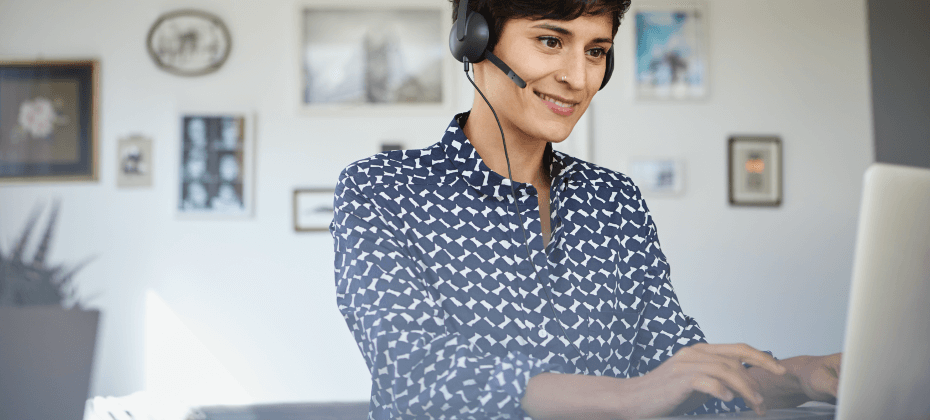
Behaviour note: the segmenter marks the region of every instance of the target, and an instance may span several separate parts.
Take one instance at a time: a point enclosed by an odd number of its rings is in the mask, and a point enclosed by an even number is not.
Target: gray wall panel
[[[868,0],[872,88],[876,161],[915,166],[930,167],[930,2],[923,0]]]

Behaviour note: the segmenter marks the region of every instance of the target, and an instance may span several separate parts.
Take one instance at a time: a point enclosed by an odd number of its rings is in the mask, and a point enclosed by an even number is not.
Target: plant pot
[[[96,310],[63,309],[59,306],[32,306],[18,307],[0,306],[0,420],[12,419],[79,420],[83,418],[83,412],[88,395],[93,356],[100,313]]]

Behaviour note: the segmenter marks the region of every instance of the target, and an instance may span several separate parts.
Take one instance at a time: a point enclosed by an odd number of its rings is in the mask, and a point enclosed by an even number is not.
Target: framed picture
[[[138,135],[135,135],[118,139],[117,164],[117,187],[123,188],[128,187],[150,187],[152,184],[153,157],[152,159],[152,143],[151,139]]]
[[[329,2],[302,5],[299,12],[301,33],[299,59],[301,84],[300,88],[301,108],[312,113],[342,112],[352,110],[376,113],[380,111],[418,113],[429,111],[445,114],[451,112],[454,92],[448,43],[448,36],[451,26],[448,4],[420,5],[347,6],[343,3]]]
[[[252,171],[253,140],[246,116],[241,114],[188,114],[181,117],[181,142],[180,153],[178,209],[181,215],[234,216],[251,216]]]
[[[92,60],[80,61],[54,61],[20,62],[0,61],[0,182],[65,181],[96,181],[98,177],[97,148],[99,62]]]
[[[313,188],[311,189],[295,189],[293,195],[294,225],[295,231],[301,232],[328,231],[334,215],[333,205],[335,190],[331,188]]]
[[[656,196],[669,196],[681,194],[684,190],[684,163],[681,159],[667,158],[631,158],[629,175],[644,194]]]
[[[697,99],[707,97],[708,89],[706,7],[703,2],[683,1],[684,2],[646,3],[636,5],[635,16],[635,95],[638,100],[676,100]]]
[[[782,163],[781,140],[777,137],[743,136],[734,136],[729,139],[728,155],[729,171],[729,200],[732,205],[779,206],[782,200]]]
[[[184,76],[196,76],[215,72],[223,65],[229,56],[232,44],[230,33],[223,21],[219,17],[204,11],[185,9],[167,13],[159,17],[149,30],[146,43],[149,55],[158,67],[173,74]]]

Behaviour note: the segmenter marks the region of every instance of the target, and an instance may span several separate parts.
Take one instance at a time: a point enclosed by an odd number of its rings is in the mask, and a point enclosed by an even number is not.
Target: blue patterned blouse
[[[706,341],[696,321],[683,314],[669,279],[669,266],[659,244],[656,229],[639,190],[627,176],[547,149],[546,160],[551,162],[551,240],[544,250],[536,190],[529,184],[514,182],[533,258],[544,286],[538,282],[528,258],[508,179],[488,169],[461,129],[468,112],[454,118],[441,141],[423,150],[389,151],[351,164],[341,174],[334,198],[335,214],[330,229],[334,239],[337,303],[373,376],[369,418],[446,418],[517,419],[527,417],[519,404],[530,378],[542,372],[587,374],[626,378],[644,375],[685,346]],[[729,403],[713,398],[694,414],[748,409],[738,398]],[[554,320],[544,287],[549,287],[558,320]]]

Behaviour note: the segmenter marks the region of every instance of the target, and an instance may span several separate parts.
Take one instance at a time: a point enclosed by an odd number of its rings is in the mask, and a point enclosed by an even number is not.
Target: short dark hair
[[[630,7],[632,0],[469,0],[468,9],[482,14],[487,21],[492,31],[488,44],[488,50],[493,51],[506,22],[511,19],[528,18],[533,19],[572,20],[585,15],[591,15],[612,14],[612,37],[616,35],[621,20]],[[458,8],[460,0],[450,0],[452,4],[452,16],[454,22],[457,17]]]

